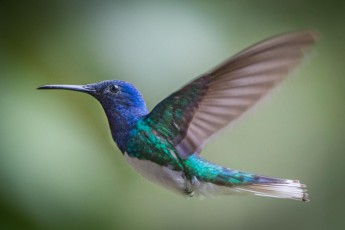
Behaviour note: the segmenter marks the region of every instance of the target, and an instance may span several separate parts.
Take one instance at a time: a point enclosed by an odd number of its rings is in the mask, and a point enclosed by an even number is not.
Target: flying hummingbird
[[[37,89],[64,89],[87,93],[97,99],[102,106],[107,116],[113,139],[129,164],[143,176],[171,190],[187,196],[215,196],[223,194],[235,194],[244,193],[262,196],[308,201],[307,187],[296,180],[273,178],[223,167],[210,162],[201,157],[200,153],[206,143],[211,137],[240,116],[254,105],[284,79],[290,71],[300,62],[304,55],[316,41],[316,33],[312,31],[301,31],[279,35],[263,41],[248,48],[230,58],[212,70],[195,79],[160,102],[152,111],[148,112],[144,99],[138,90],[130,83],[118,80],[107,80],[92,84],[80,85],[45,85]]]

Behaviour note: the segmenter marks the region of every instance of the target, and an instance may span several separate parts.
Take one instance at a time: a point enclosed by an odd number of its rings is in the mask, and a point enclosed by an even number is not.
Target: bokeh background
[[[35,1],[3,1],[0,6],[0,229],[225,229],[345,229],[345,165],[345,122],[345,75],[345,7],[342,1],[321,1],[303,0],[275,1],[271,0],[255,1],[72,1],[65,0]],[[195,77],[247,46],[278,33],[312,27],[320,32],[321,38],[310,57],[291,78],[260,107],[239,122],[230,130],[224,132],[204,150],[203,156],[214,162],[234,168],[284,178],[297,178],[309,186],[311,202],[305,203],[295,201],[249,196],[230,196],[211,199],[185,199],[140,177],[127,164],[111,139],[106,118],[100,105],[89,96],[69,91],[36,91],[35,87],[46,84],[84,84],[109,79],[119,79],[132,82],[143,94],[150,109],[167,95]]]

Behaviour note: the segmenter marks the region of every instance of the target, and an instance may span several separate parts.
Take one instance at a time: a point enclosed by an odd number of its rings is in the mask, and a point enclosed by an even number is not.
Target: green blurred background
[[[345,75],[345,9],[343,1],[314,1],[310,0],[268,1],[84,1],[51,0],[47,1],[0,1],[0,152],[0,229],[286,229],[345,229],[344,175],[345,143]],[[295,201],[248,196],[230,196],[211,199],[185,199],[147,181],[134,172],[127,164],[111,139],[106,118],[100,105],[89,96],[68,91],[36,91],[35,87],[46,84],[85,84],[107,79],[119,79],[132,82],[143,94],[150,109],[172,91],[247,46],[278,33],[306,28],[318,29],[322,37],[308,61],[265,103],[231,129],[224,132],[204,150],[203,156],[212,161],[230,167],[277,177],[299,179],[309,187],[311,202],[305,203]]]

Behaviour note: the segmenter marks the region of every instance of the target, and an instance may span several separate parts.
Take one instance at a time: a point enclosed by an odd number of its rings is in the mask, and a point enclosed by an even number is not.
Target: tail
[[[234,187],[234,189],[240,192],[245,192],[252,193],[255,195],[270,197],[281,198],[291,199],[296,200],[300,200],[304,202],[308,202],[309,200],[305,184],[300,184],[299,180],[295,180],[281,179],[273,178],[258,176],[259,180],[251,184],[245,184],[238,186]],[[265,182],[260,182],[263,178]]]
[[[298,200],[305,202],[309,202],[306,186],[302,184],[297,180],[282,179],[266,177],[244,172],[240,172],[236,170],[232,170],[223,168],[222,173],[218,174],[216,177],[211,180],[206,181],[200,178],[196,187],[196,194],[203,196],[213,196],[223,194],[252,194],[260,196],[289,199]]]
[[[297,180],[281,179],[262,176],[251,173],[243,172],[222,167],[212,163],[198,156],[194,155],[188,159],[186,163],[188,169],[196,179],[193,186],[194,190],[194,194],[202,196],[214,196],[224,194],[238,194],[247,193],[261,196],[299,200],[305,202],[309,201],[306,186]]]

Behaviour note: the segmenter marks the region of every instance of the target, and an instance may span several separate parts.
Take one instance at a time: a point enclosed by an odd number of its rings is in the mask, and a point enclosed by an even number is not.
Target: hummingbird
[[[215,164],[201,157],[200,153],[208,140],[243,114],[265,96],[276,86],[285,79],[288,74],[303,58],[317,40],[317,32],[308,30],[282,34],[269,38],[247,48],[226,60],[218,66],[196,78],[160,102],[149,112],[141,93],[131,83],[119,80],[107,80],[91,84],[81,85],[44,85],[36,89],[61,89],[82,92],[93,96],[102,106],[107,117],[113,139],[128,163],[144,177],[164,187],[187,197],[213,197],[226,194],[251,194],[268,197],[283,198],[304,201],[309,201],[306,186],[297,180],[275,178],[232,169]]]

